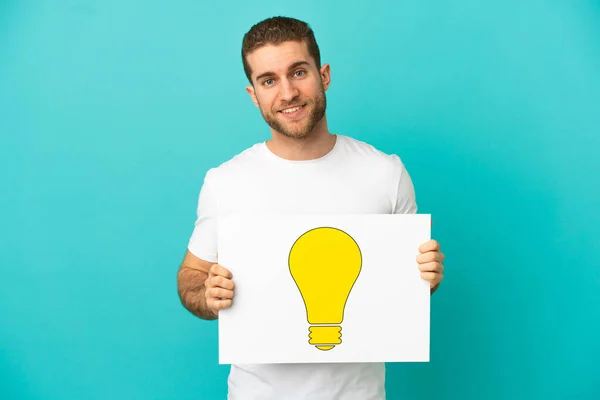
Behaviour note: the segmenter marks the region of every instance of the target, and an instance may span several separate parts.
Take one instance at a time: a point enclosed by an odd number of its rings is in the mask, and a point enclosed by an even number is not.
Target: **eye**
[[[298,77],[304,76],[305,75],[305,71],[303,70],[299,70],[295,72],[294,75]]]
[[[263,83],[263,85],[268,86],[272,85],[274,82],[274,80],[270,78],[271,79],[266,79]]]

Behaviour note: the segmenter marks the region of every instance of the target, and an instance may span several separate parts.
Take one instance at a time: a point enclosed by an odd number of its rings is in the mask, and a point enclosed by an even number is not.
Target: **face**
[[[325,91],[328,89],[330,81],[329,65],[325,64],[319,69],[309,53],[305,42],[288,41],[276,46],[272,45],[264,46],[247,55],[247,60],[252,72],[252,84],[246,88],[256,106],[260,109],[263,117],[273,130],[285,136],[292,138],[304,138],[310,135],[315,127],[325,115],[326,105]]]

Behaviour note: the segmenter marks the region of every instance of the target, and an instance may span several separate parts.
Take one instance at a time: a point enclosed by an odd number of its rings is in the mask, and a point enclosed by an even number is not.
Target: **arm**
[[[217,319],[220,310],[231,307],[232,303],[234,286],[231,272],[217,264],[218,260],[217,224],[218,216],[218,210],[211,170],[207,173],[198,198],[197,217],[192,234],[187,247],[188,249],[177,275],[178,292],[182,305],[193,314],[201,319],[212,320]]]
[[[428,252],[431,253],[424,256],[422,254],[417,257],[422,278],[426,280],[430,281],[430,296],[437,291],[443,278],[443,264],[444,256],[440,251],[439,244],[434,240],[430,240],[419,249],[420,253]],[[398,158],[400,173],[399,183],[397,188],[395,208],[393,212],[397,214],[416,214],[418,209],[416,201],[414,186],[410,177],[402,162]]]
[[[206,294],[205,296],[206,288],[205,283],[209,274],[209,270],[213,264],[195,256],[188,250],[181,265],[177,275],[177,280],[178,292],[182,305],[193,314],[202,319],[209,320],[213,320],[217,319],[217,315],[207,307]]]

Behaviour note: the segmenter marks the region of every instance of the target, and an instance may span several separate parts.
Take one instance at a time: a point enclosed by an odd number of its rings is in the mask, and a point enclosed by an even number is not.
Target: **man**
[[[325,214],[369,214],[416,213],[417,209],[412,181],[398,156],[384,154],[368,144],[340,135],[331,134],[327,128],[325,92],[330,84],[330,65],[321,65],[319,49],[311,29],[306,23],[290,18],[274,17],[254,25],[243,38],[242,55],[244,69],[250,83],[246,90],[271,129],[271,139],[253,146],[218,167],[208,171],[199,195],[197,217],[186,255],[178,274],[178,291],[183,305],[196,316],[209,320],[218,318],[219,311],[232,306],[235,288],[231,272],[217,263],[217,224],[219,216],[234,213]],[[232,365],[229,377],[229,399],[252,400],[259,399],[380,400],[385,398],[384,382],[385,372],[384,364],[372,363],[336,364]],[[423,279],[429,281],[432,294],[443,279],[443,255],[437,242],[432,240],[421,245],[416,260]],[[256,270],[256,279],[261,279],[261,272]],[[255,312],[268,312],[268,304],[265,308]]]

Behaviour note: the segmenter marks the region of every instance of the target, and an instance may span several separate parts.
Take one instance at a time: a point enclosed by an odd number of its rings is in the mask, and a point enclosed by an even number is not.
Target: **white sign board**
[[[419,245],[430,239],[430,214],[411,215],[362,215],[232,216],[219,220],[218,256],[220,264],[231,271],[235,285],[233,306],[219,313],[219,363],[224,364],[372,362],[429,361],[430,294],[429,283],[421,279],[416,260]]]

